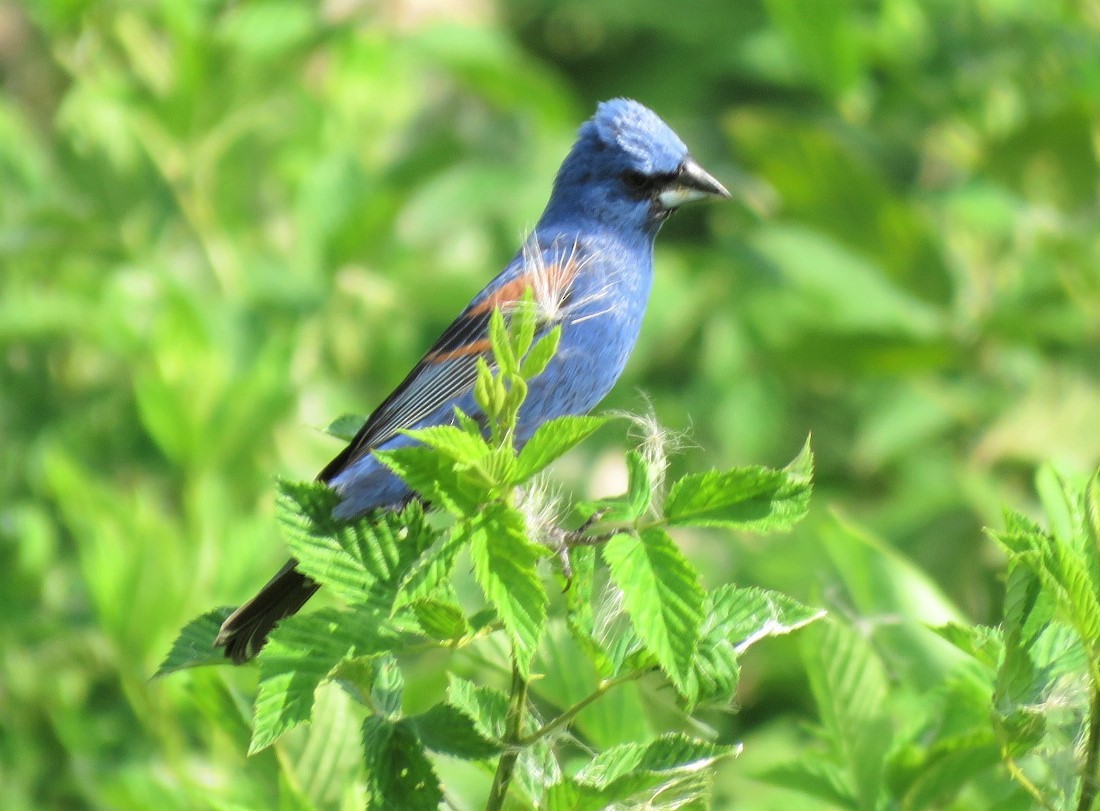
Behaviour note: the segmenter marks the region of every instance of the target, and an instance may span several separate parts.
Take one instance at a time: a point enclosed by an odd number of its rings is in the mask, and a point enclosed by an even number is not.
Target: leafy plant
[[[1039,807],[1053,811],[1088,811],[1096,805],[1100,764],[1100,471],[1076,487],[1047,465],[1037,478],[1050,527],[1049,531],[1017,511],[1006,512],[1004,530],[989,532],[1008,554],[1003,616],[998,626],[949,622],[932,629],[959,653],[934,688],[899,702],[908,685],[891,685],[890,655],[876,648],[873,634],[831,620],[800,636],[802,655],[821,720],[819,736],[825,747],[761,775],[835,805],[850,809],[939,808],[964,796],[971,800],[995,786],[976,807],[1020,808]],[[1017,786],[1013,789],[995,780],[997,773],[1007,773]],[[912,715],[909,724],[896,717],[902,706]]]
[[[673,527],[709,527],[767,532],[787,529],[807,512],[813,461],[808,446],[783,470],[751,467],[683,476],[663,496],[664,454],[632,450],[628,457],[629,489],[620,497],[576,505],[580,528],[565,530],[538,477],[548,464],[609,422],[609,416],[570,416],[546,422],[518,450],[514,435],[529,380],[539,375],[553,356],[560,332],[540,330],[533,305],[506,317],[495,312],[490,331],[496,367],[481,363],[474,392],[489,429],[459,412],[455,425],[409,431],[419,445],[375,453],[449,520],[437,521],[416,501],[399,512],[379,511],[345,524],[331,518],[339,497],[323,483],[279,483],[278,515],[300,568],[347,604],[283,620],[259,657],[260,678],[250,752],[260,752],[312,716],[318,687],[331,682],[343,688],[360,708],[368,808],[436,809],[445,793],[429,756],[439,754],[496,766],[485,808],[499,809],[513,791],[525,807],[601,809],[611,805],[665,807],[706,804],[713,762],[734,755],[738,748],[677,731],[597,749],[570,731],[578,715],[616,689],[651,676],[672,687],[683,710],[732,703],[739,679],[738,657],[757,640],[798,629],[823,615],[782,594],[725,584],[708,591],[669,533]],[[492,657],[488,640],[507,640],[502,668],[511,672],[507,690],[472,683],[450,667],[445,697],[418,713],[405,710],[401,660],[433,650]],[[583,698],[549,713],[539,687],[537,656],[551,633],[551,595],[540,569],[550,559],[564,594],[564,618],[576,656],[583,655],[595,677]],[[189,623],[161,668],[161,674],[214,661],[211,648],[224,608]],[[482,598],[464,601],[454,580],[461,555],[468,556]]]

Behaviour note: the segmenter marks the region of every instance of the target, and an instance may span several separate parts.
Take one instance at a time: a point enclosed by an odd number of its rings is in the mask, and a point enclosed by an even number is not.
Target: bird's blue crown
[[[674,171],[687,154],[687,148],[678,136],[652,111],[634,100],[623,98],[616,98],[599,104],[595,115],[581,127],[581,136],[592,133],[606,146],[620,149],[625,154],[633,169],[647,175]]]

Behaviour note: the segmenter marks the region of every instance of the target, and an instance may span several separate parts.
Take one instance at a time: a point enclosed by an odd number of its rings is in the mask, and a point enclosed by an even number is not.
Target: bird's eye
[[[621,176],[624,183],[632,192],[641,193],[648,191],[651,183],[651,178],[644,173],[633,170],[625,170]]]

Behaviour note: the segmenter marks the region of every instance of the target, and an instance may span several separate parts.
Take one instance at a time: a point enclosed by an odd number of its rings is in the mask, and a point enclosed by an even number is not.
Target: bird
[[[636,343],[650,294],[654,271],[654,241],[663,223],[683,204],[706,198],[730,198],[729,191],[694,159],[681,139],[657,114],[636,100],[616,98],[599,103],[594,114],[580,126],[575,142],[558,170],[543,214],[508,265],[478,293],[387,398],[367,418],[354,438],[316,477],[340,496],[332,517],[348,521],[376,509],[399,509],[418,496],[373,453],[416,444],[404,430],[456,423],[455,408],[477,419],[480,413],[473,394],[479,359],[493,362],[488,326],[494,309],[506,312],[527,297],[533,299],[540,329],[561,328],[558,350],[544,371],[531,381],[513,433],[517,449],[548,419],[588,413],[605,397],[619,378]],[[300,610],[320,586],[289,560],[257,594],[225,619],[215,643],[235,665],[256,656],[276,623]]]

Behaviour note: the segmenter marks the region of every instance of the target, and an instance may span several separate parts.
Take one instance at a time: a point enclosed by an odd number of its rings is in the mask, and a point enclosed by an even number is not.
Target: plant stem
[[[597,687],[592,693],[572,706],[562,714],[540,728],[530,735],[519,739],[517,743],[521,746],[529,746],[543,738],[572,721],[577,714],[604,695],[608,691],[617,686],[640,678],[648,671],[642,670],[636,670],[602,682]]]
[[[1039,805],[1047,811],[1058,811],[1043,795],[1040,789],[1024,774],[1022,770],[1013,758],[1007,754],[1007,751],[1002,750],[1002,754],[1006,766],[1010,775],[1036,802]]]
[[[1086,759],[1081,773],[1081,791],[1076,811],[1091,811],[1097,795],[1098,783],[1097,769],[1100,764],[1100,685],[1094,681],[1088,721],[1089,727],[1087,743]]]
[[[523,747],[521,736],[525,716],[528,688],[528,683],[518,668],[513,650],[513,662],[511,691],[504,742],[507,747],[500,757],[486,806],[486,811],[500,811],[504,804],[518,757]]]

